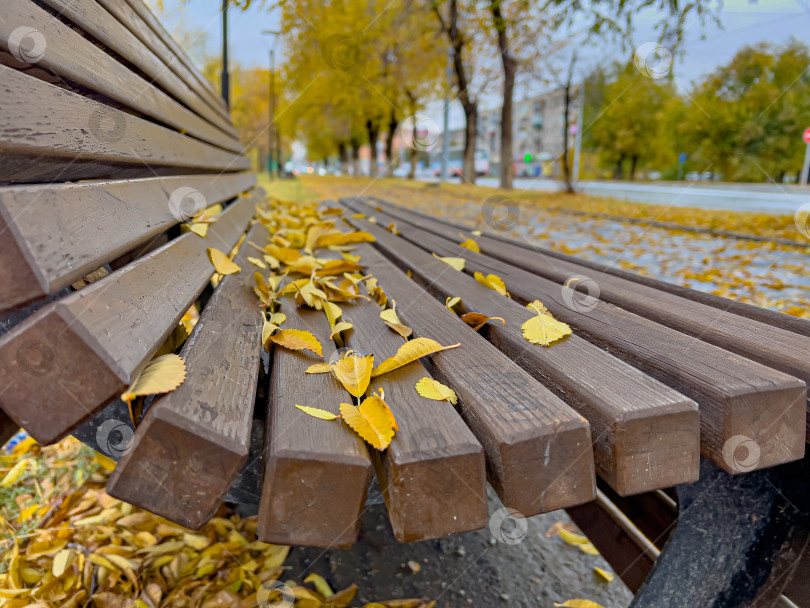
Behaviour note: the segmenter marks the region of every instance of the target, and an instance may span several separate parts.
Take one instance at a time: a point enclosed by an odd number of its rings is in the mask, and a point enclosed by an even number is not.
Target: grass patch
[[[301,203],[305,203],[315,201],[319,198],[317,192],[312,189],[297,178],[271,180],[268,173],[260,173],[257,177],[258,186],[266,190],[270,196],[281,200]]]

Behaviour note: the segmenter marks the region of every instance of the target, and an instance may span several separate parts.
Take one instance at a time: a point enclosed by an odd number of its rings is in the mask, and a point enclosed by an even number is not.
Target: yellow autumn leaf
[[[476,281],[489,288],[504,296],[509,297],[509,294],[506,288],[504,281],[494,274],[485,275],[479,272],[475,272],[474,277]]]
[[[186,366],[184,360],[177,354],[168,354],[156,358],[149,362],[130,386],[121,396],[122,401],[130,402],[137,396],[165,393],[173,391],[184,382],[186,375]]]
[[[350,352],[336,362],[332,364],[332,370],[335,376],[343,385],[348,392],[355,397],[360,398],[364,395],[368,387],[372,373],[374,355],[360,356]]]
[[[481,249],[477,242],[471,239],[467,239],[459,243],[460,246],[468,249],[481,254]]]
[[[284,313],[278,312],[276,313],[272,313],[269,319],[270,323],[277,325],[283,324],[286,320],[286,316]]]
[[[75,551],[71,549],[63,549],[57,553],[53,560],[52,571],[54,577],[60,577],[72,563],[76,555]]]
[[[396,302],[391,299],[392,307],[382,311],[379,316],[386,324],[390,328],[407,340],[411,336],[413,332],[411,328],[401,322],[396,312]]]
[[[375,448],[381,451],[388,447],[394,435],[394,431],[388,408],[380,398],[375,395],[371,395],[364,400],[359,407],[344,402],[340,406],[340,412],[343,419],[359,436]]]
[[[18,461],[4,477],[0,483],[0,487],[7,487],[17,482],[22,476],[28,464],[28,459],[25,459]]]
[[[375,237],[367,232],[359,231],[348,233],[337,233],[321,235],[317,240],[315,246],[317,248],[323,248],[332,246],[371,242],[375,242]]]
[[[560,528],[558,532],[563,541],[570,545],[584,545],[590,543],[589,539],[583,535],[572,532],[564,528]]]
[[[480,230],[474,230],[470,233],[474,236],[482,236],[483,232]]]
[[[303,582],[313,584],[319,593],[326,598],[330,597],[335,594],[326,580],[321,576],[312,572],[305,578]]]
[[[217,273],[221,275],[226,275],[235,274],[241,271],[240,267],[231,261],[226,254],[219,250],[214,248],[208,248],[207,251],[209,259],[213,265]]]
[[[336,324],[332,327],[332,331],[330,334],[330,338],[334,338],[334,336],[342,332],[350,330],[353,326],[351,323],[342,321]]]
[[[405,343],[398,349],[397,353],[384,361],[372,371],[372,378],[399,368],[420,358],[429,355],[445,350],[458,347],[460,344],[444,346],[429,338],[419,337]]]
[[[532,310],[538,314],[546,313],[551,314],[542,302],[538,300],[534,300],[525,306],[531,310]]]
[[[557,320],[548,313],[540,313],[525,322],[521,327],[525,339],[534,344],[539,344],[544,346],[548,346],[572,334],[571,328],[566,324]]]
[[[445,385],[429,377],[424,377],[418,381],[415,388],[421,396],[430,399],[440,401],[448,401],[455,405],[457,402],[457,397],[454,391]]]
[[[445,257],[439,256],[435,253],[431,254],[436,258],[449,265],[455,269],[459,271],[463,271],[465,267],[466,261],[464,258],[458,257]]]
[[[94,457],[95,460],[101,467],[110,472],[114,470],[116,466],[116,462],[112,459],[99,452],[95,452]]]
[[[452,310],[455,306],[461,302],[461,298],[459,297],[447,297],[446,302],[445,304],[448,309]]]
[[[290,329],[280,329],[278,332],[268,337],[270,342],[291,350],[309,350],[315,353],[322,358],[323,357],[322,346],[316,337],[310,332],[306,330]]]
[[[310,374],[332,373],[332,363],[317,363],[310,366],[306,369],[305,373]]]
[[[194,233],[203,238],[206,238],[209,226],[209,223],[203,223],[198,222],[192,223],[189,227],[190,231]]]
[[[295,406],[296,408],[313,417],[318,418],[324,420],[334,420],[338,418],[336,415],[326,410],[321,409],[307,406],[303,406],[296,404]]]
[[[592,543],[588,542],[587,544],[578,545],[578,548],[584,553],[591,555],[600,555],[598,550],[596,548]]]
[[[256,266],[263,269],[267,269],[267,267],[266,263],[262,260],[258,258],[247,256],[247,261]]]
[[[326,262],[321,268],[316,271],[316,275],[321,276],[328,276],[341,275],[345,273],[350,273],[359,271],[364,268],[358,263],[343,259],[344,260],[331,260]]]
[[[612,582],[615,578],[613,574],[610,572],[598,567],[594,567],[594,572],[602,579],[608,583]]]
[[[586,599],[571,599],[561,603],[554,602],[554,607],[573,608],[603,608],[600,604]]]
[[[490,317],[482,313],[472,311],[459,316],[459,318],[476,331],[477,331],[487,323],[492,320],[500,320],[505,326],[505,319],[498,317]]]

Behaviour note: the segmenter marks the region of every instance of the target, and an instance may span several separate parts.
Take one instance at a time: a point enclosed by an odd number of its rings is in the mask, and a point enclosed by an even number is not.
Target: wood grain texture
[[[348,548],[356,541],[372,472],[372,465],[365,443],[341,421],[326,421],[313,418],[294,408],[296,404],[324,409],[339,415],[339,405],[350,397],[332,374],[306,374],[305,369],[322,360],[310,352],[295,352],[276,346],[272,353],[272,361],[266,430],[264,473],[258,522],[258,538],[264,541],[280,544]],[[335,354],[335,346],[329,337],[329,325],[323,312],[295,307],[293,298],[282,298],[280,311],[287,315],[284,328],[311,331],[320,341],[327,361]]]
[[[8,46],[9,37],[20,22],[36,28],[45,38],[47,42],[43,56],[37,61],[37,66],[51,71],[67,79],[104,95],[156,120],[207,142],[240,154],[243,149],[240,143],[232,137],[225,134],[137,75],[69,27],[28,0],[8,0],[4,6],[7,18],[0,23],[0,42]]]
[[[26,180],[55,178],[52,168],[41,163],[43,158],[59,159],[62,164],[56,176],[66,180],[71,174],[68,169],[75,158],[94,161],[97,165],[108,166],[110,175],[119,164],[134,165],[151,175],[152,166],[166,166],[204,170],[233,171],[250,168],[250,162],[245,158],[198,141],[46,83],[0,64],[0,156],[4,161],[0,166],[0,180],[12,182]]]
[[[230,206],[211,227],[205,240],[190,232],[124,268],[70,295],[44,307],[0,338],[0,367],[3,371],[0,399],[0,407],[41,443],[51,443],[61,438],[123,391],[151,357],[205,286],[213,271],[205,250],[211,246],[227,252],[242,234],[254,211],[252,198],[242,197]]]
[[[449,240],[400,221],[398,228],[404,238],[426,250],[442,256],[458,256],[466,259],[465,272],[493,273],[503,279],[513,296],[525,303],[539,298],[556,317],[571,325],[578,334],[698,402],[701,418],[701,453],[729,472],[740,472],[733,459],[722,452],[726,443],[741,435],[754,440],[760,449],[760,459],[750,470],[765,468],[803,457],[805,435],[802,423],[805,418],[807,391],[803,381],[697,339],[605,302],[572,299],[572,291],[564,291],[560,285],[496,259],[464,248]]]
[[[187,107],[219,129],[225,134],[233,136],[233,130],[229,122],[211,108],[134,35],[130,30],[113,16],[98,2],[86,2],[79,0],[43,0],[55,13],[70,21],[143,72],[145,76]]]
[[[5,235],[0,241],[0,283],[9,287],[0,293],[0,311],[58,291],[110,261],[159,235],[169,227],[208,206],[228,200],[249,189],[255,182],[255,175],[246,173],[187,176],[114,181],[108,180],[61,184],[8,186],[0,189],[0,231]]]
[[[148,49],[161,59],[168,70],[175,73],[185,85],[195,92],[211,112],[210,116],[224,129],[228,131],[232,129],[228,113],[222,110],[209,94],[207,90],[199,88],[197,82],[186,66],[173,54],[155,33],[141,18],[138,14],[126,0],[96,0],[102,5],[120,22],[124,25],[143,43],[144,47]]]
[[[396,417],[400,429],[385,452],[372,451],[376,470],[396,539],[402,542],[430,539],[482,528],[487,525],[486,479],[484,450],[451,404],[424,399],[414,389],[420,379],[430,376],[421,361],[417,361],[371,380],[369,391],[384,389],[386,401]],[[361,354],[374,354],[375,366],[396,353],[405,340],[387,327],[379,317],[380,309],[374,301],[355,300],[351,305],[343,305],[343,320],[352,323],[354,327],[347,335],[346,346]],[[447,353],[437,353],[432,359],[440,360]]]
[[[806,383],[810,383],[810,340],[805,336],[689,299],[559,258],[546,256],[542,251],[533,253],[525,248],[502,239],[480,236],[477,241],[483,253],[563,285],[572,275],[585,275],[599,286],[600,299],[714,345],[801,379]],[[406,219],[411,217],[427,230],[439,234],[446,234],[454,240],[461,237],[455,229],[448,233],[447,225],[399,210],[393,216]],[[808,407],[806,425],[810,431],[810,407]],[[465,238],[470,235],[463,231]]]
[[[510,358],[551,389],[588,420],[592,430],[596,470],[620,495],[628,495],[696,480],[699,463],[699,413],[693,401],[575,335],[548,348],[531,344],[522,337],[521,325],[535,313],[489,289],[411,244],[362,219],[352,219],[352,223],[376,236],[375,246],[402,268],[412,270],[414,278],[440,299],[453,296],[461,297],[463,311],[474,310],[505,318],[507,325],[491,324],[487,325],[487,338]]]
[[[107,485],[108,494],[196,530],[210,519],[247,459],[259,369],[263,321],[253,289],[253,267],[246,257],[254,254],[252,248],[243,243],[234,261],[243,271],[223,278],[206,305],[195,328],[180,352],[188,370],[185,381],[177,390],[155,400],[138,428],[132,443],[120,460]],[[258,243],[267,236],[267,229],[257,222],[248,233],[248,239]]]
[[[595,496],[592,442],[588,423],[558,397],[537,381],[411,280],[371,245],[363,244],[355,249],[367,271],[378,278],[387,296],[398,302],[397,312],[403,322],[414,330],[416,336],[430,337],[442,344],[462,344],[459,348],[446,351],[424,364],[432,376],[452,388],[459,398],[458,410],[485,450],[489,481],[498,493],[504,505],[528,516],[586,502]]]
[[[210,81],[201,74],[178,44],[166,30],[142,0],[127,0],[129,4],[136,12],[152,29],[158,36],[190,72],[200,87],[208,90],[216,101],[221,110],[228,116],[228,108],[219,92]]]

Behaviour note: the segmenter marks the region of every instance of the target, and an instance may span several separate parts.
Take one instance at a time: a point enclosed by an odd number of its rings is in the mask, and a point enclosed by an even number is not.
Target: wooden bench
[[[257,507],[260,540],[293,545],[349,547],[355,542],[372,483],[379,484],[395,535],[403,543],[488,527],[487,482],[507,508],[522,517],[565,508],[637,595],[634,606],[770,605],[779,598],[807,543],[807,473],[805,420],[810,369],[810,324],[504,239],[369,199],[342,200],[329,211],[266,204],[221,99],[139,0],[7,0],[0,28],[0,281],[0,440],[22,427],[43,444],[73,434],[119,463],[108,482],[108,493],[192,528],[203,526],[225,500]],[[369,390],[383,389],[401,429],[384,452],[370,447],[343,422],[317,420],[294,407],[308,404],[337,414],[348,393],[332,374],[305,373],[320,357],[267,343],[254,272],[265,282],[276,249],[313,256],[312,268],[295,273],[286,261],[284,282],[321,274],[327,263],[347,253],[377,284],[413,335],[455,347],[373,379]],[[335,361],[348,350],[387,359],[406,341],[381,320],[378,294],[350,272],[352,296],[340,305],[353,330],[336,335],[324,311],[296,304],[296,293],[271,298],[286,318],[281,327],[310,331],[322,345],[324,361]],[[127,405],[119,397],[157,353],[178,352],[186,365],[186,380],[174,391]],[[574,333],[550,348],[528,343],[519,328],[535,314],[523,305],[537,298]],[[457,405],[427,401],[413,387],[423,378],[438,380],[456,391]],[[233,253],[241,272],[212,279],[208,248]],[[342,247],[319,245],[318,231],[337,235],[361,230],[375,239]],[[222,205],[204,237],[188,229],[197,213]],[[507,298],[474,280],[474,272],[499,275],[511,293]],[[470,310],[501,318],[476,331],[457,317]],[[568,281],[572,275],[593,279],[601,291],[596,299]],[[200,315],[188,338],[178,327],[191,309]],[[462,272],[433,255],[465,258]],[[482,252],[459,246],[472,238]],[[446,298],[462,298],[451,311]]]

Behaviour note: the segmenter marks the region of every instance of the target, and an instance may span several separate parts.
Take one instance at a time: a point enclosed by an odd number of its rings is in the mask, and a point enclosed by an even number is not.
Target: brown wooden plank
[[[415,387],[420,378],[431,377],[420,360],[373,379],[369,391],[384,389],[386,401],[392,409],[400,428],[387,450],[383,453],[372,450],[375,467],[396,538],[401,542],[430,539],[482,528],[487,525],[486,470],[483,448],[450,403],[432,401],[419,396]],[[385,325],[379,316],[381,310],[374,301],[359,300],[349,305],[343,305],[343,319],[354,326],[347,336],[346,346],[361,354],[374,354],[375,365],[394,355],[405,340]],[[445,353],[438,353],[432,357],[440,360]]]
[[[205,240],[189,232],[121,270],[41,309],[0,338],[0,367],[4,373],[0,407],[41,443],[51,443],[64,436],[125,389],[158,348],[205,286],[213,271],[205,250],[211,246],[227,252],[242,234],[254,210],[252,198],[241,198],[227,209],[211,227]]]
[[[559,285],[507,263],[462,247],[451,241],[400,221],[398,228],[404,238],[426,250],[442,256],[455,256],[466,258],[465,272],[493,273],[503,279],[512,295],[523,303],[539,298],[556,317],[570,324],[578,334],[698,402],[701,418],[701,453],[729,472],[740,472],[734,460],[724,453],[724,447],[738,435],[754,439],[760,450],[760,458],[751,468],[745,467],[745,472],[799,459],[804,455],[805,435],[803,425],[806,410],[807,390],[803,381],[702,341],[605,302],[570,299],[571,291],[564,291]]]
[[[180,352],[188,370],[185,382],[175,391],[156,400],[138,427],[131,445],[122,456],[107,484],[107,492],[111,495],[190,528],[198,529],[211,518],[248,457],[253,410],[258,381],[263,320],[253,288],[253,267],[246,259],[254,251],[244,243],[234,261],[242,268],[242,272],[224,277],[207,303],[195,328]],[[267,229],[257,222],[248,233],[248,238],[256,242],[267,237]]]
[[[142,78],[132,72],[75,31],[29,0],[8,0],[5,6],[7,18],[0,22],[0,39],[7,47],[9,38],[20,22],[34,28],[47,40],[45,52],[37,62],[38,67],[48,69],[67,79],[111,98],[143,114],[207,142],[240,154],[244,150],[239,142],[211,125]]]
[[[506,325],[492,324],[487,325],[487,336],[499,349],[560,396],[589,421],[592,430],[596,470],[620,495],[627,495],[693,481],[697,478],[699,455],[699,417],[697,407],[693,401],[575,335],[549,348],[532,345],[522,337],[521,325],[533,315],[531,311],[485,287],[413,245],[362,219],[351,219],[353,224],[372,233],[376,238],[375,246],[401,267],[412,270],[415,279],[438,298],[461,296],[463,311],[475,310],[506,319]]]
[[[140,0],[126,0],[130,6],[151,29],[173,54],[185,67],[194,80],[190,85],[193,90],[206,92],[208,99],[214,103],[214,108],[230,122],[229,110],[219,92],[205,76],[194,66],[189,58],[146,5]]]
[[[129,29],[143,44],[148,49],[161,59],[168,70],[175,73],[205,104],[215,115],[220,123],[224,122],[230,128],[230,120],[227,112],[223,111],[220,105],[214,101],[215,97],[205,89],[199,88],[198,83],[188,69],[167,47],[155,33],[141,18],[129,3],[125,0],[97,0],[106,10]]]
[[[19,431],[19,425],[15,422],[4,412],[0,409],[0,448],[12,437]]]
[[[156,56],[124,25],[113,16],[98,2],[78,2],[74,0],[43,0],[43,2],[59,15],[69,20],[100,42],[142,71],[147,77],[189,108],[215,126],[227,135],[234,136],[233,126],[224,118],[207,104]]]
[[[0,283],[7,286],[0,294],[0,311],[58,291],[110,261],[157,236],[174,224],[211,205],[228,200],[249,189],[255,182],[255,174],[241,173],[111,181],[107,180],[62,184],[9,186],[0,189],[0,230],[5,236],[0,242]]]
[[[558,397],[537,381],[423,290],[370,245],[364,244],[356,249],[367,272],[379,278],[387,296],[398,302],[397,315],[419,336],[429,337],[443,344],[462,344],[459,348],[446,351],[425,365],[433,377],[453,388],[459,399],[458,408],[463,418],[485,449],[489,481],[498,493],[504,505],[528,516],[593,500],[595,493],[592,442],[588,423]]]
[[[118,164],[133,165],[150,175],[153,166],[167,166],[189,169],[231,171],[251,168],[248,159],[187,137],[167,129],[46,83],[0,64],[0,79],[2,90],[0,99],[0,181],[44,180],[54,177],[51,166],[41,164],[44,158],[59,159],[63,167],[60,173],[61,179],[69,179],[72,159],[91,160],[100,165],[110,167],[106,174],[95,177],[107,177],[115,173]],[[112,128],[102,127],[102,121],[108,121]]]
[[[547,257],[541,252],[533,253],[525,248],[502,239],[480,236],[477,241],[483,253],[563,285],[572,275],[583,275],[593,280],[599,289],[600,299],[714,345],[801,379],[806,383],[810,382],[810,341],[804,336],[770,325],[650,287],[555,257]],[[450,231],[440,222],[413,215],[407,211],[399,210],[390,215],[406,220],[410,218],[424,228],[434,233],[446,235],[454,240],[471,236],[465,232],[459,235],[457,230]],[[806,425],[810,431],[810,406],[808,406]],[[391,210],[386,205],[386,214]]]
[[[258,522],[258,536],[262,541],[291,545],[350,547],[356,541],[372,472],[371,461],[364,442],[343,423],[315,419],[296,409],[295,404],[322,408],[339,415],[339,404],[348,400],[349,395],[332,374],[306,374],[305,370],[319,359],[311,353],[297,352],[278,347],[273,350],[265,443],[264,473]],[[292,298],[282,298],[280,311],[287,315],[284,328],[308,330],[318,337],[327,360],[334,356],[335,346],[329,337],[329,325],[323,312],[296,307]]]

